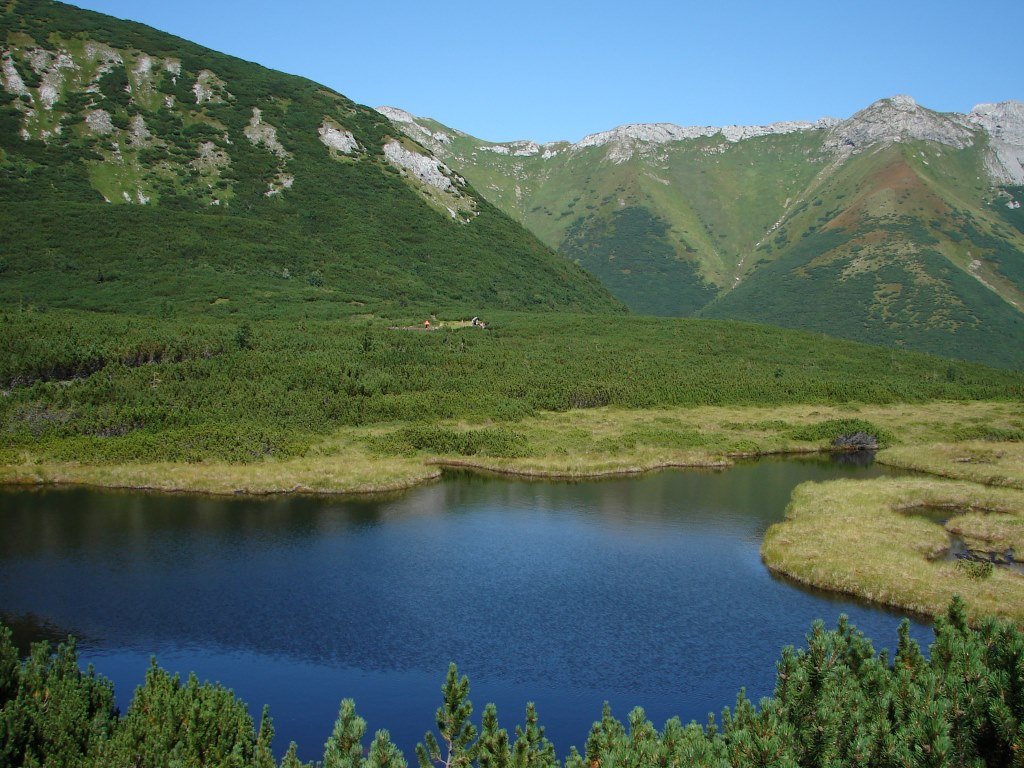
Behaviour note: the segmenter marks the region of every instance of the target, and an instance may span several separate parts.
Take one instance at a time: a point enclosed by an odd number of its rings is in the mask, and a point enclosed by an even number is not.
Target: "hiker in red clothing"
[[[429,319],[424,321],[424,330],[430,331],[429,330],[431,329],[431,325]]]

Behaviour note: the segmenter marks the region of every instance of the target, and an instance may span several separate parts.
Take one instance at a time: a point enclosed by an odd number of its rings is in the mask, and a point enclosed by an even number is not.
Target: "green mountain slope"
[[[294,305],[307,314],[330,316],[342,307],[369,302],[386,306],[453,306],[471,308],[618,310],[620,306],[595,279],[558,256],[481,197],[465,180],[397,130],[381,115],[315,83],[225,56],[149,28],[44,0],[11,0],[0,6],[0,222],[5,237],[0,252],[0,300],[35,306],[69,306],[114,311],[171,312],[183,307],[227,314],[241,301],[272,314]]]
[[[771,239],[755,252],[768,257],[757,272],[701,311],[701,316],[739,318],[783,326],[818,330],[858,340],[884,343],[1019,368],[1024,367],[1024,294],[1020,271],[1024,261],[1019,235],[1000,221],[997,205],[985,205],[977,188],[964,186],[964,178],[978,179],[944,159],[939,150],[925,142],[908,142],[885,147],[845,165],[815,190],[807,206],[786,218]]]
[[[720,129],[654,125],[625,126],[569,144],[489,143],[388,107],[380,109],[401,129],[429,145],[498,206],[521,221],[540,238],[595,275],[634,310],[652,314],[738,318],[821,331],[864,341],[898,345],[1012,367],[1024,367],[1024,244],[1020,184],[1024,182],[1024,104],[979,105],[970,115],[944,115],[922,108],[905,96],[875,103],[849,119]]]

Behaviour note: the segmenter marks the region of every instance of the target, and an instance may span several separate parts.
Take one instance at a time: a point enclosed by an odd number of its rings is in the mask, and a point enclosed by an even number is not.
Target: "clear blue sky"
[[[754,124],[831,116],[846,117],[877,98],[907,92],[925,106],[942,111],[966,111],[979,102],[1024,98],[1024,3],[1020,0],[954,2],[950,0],[782,1],[758,0],[658,2],[654,0],[571,2],[524,0],[516,3],[343,0],[78,0],[78,6],[145,23],[232,55],[324,83],[362,104],[397,106],[487,139],[577,140],[585,134],[632,122],[671,122],[686,125]]]

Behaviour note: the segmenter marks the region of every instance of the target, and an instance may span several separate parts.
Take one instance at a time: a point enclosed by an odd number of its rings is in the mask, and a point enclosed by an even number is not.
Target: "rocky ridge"
[[[571,145],[571,149],[577,151],[593,147],[611,145],[608,158],[614,162],[623,162],[631,158],[637,149],[644,146],[720,136],[727,141],[733,143],[756,137],[826,129],[839,122],[832,118],[823,118],[815,122],[793,121],[778,122],[766,125],[744,126],[734,125],[721,127],[715,126],[683,126],[667,123],[623,125],[608,131],[591,134]]]
[[[433,131],[420,123],[417,118],[407,111],[393,107],[383,106],[375,109],[382,114],[409,136],[415,139],[431,149],[440,149],[452,142],[452,135],[443,131]],[[465,135],[458,132],[454,132],[458,135]]]
[[[717,136],[732,144],[758,137],[804,132],[821,131],[823,137],[822,148],[841,162],[867,147],[911,140],[931,141],[958,149],[972,146],[977,140],[977,132],[984,132],[988,141],[987,168],[994,183],[1002,184],[1024,184],[1024,103],[1016,101],[977,105],[969,114],[935,112],[921,106],[910,96],[898,95],[877,101],[844,120],[826,116],[814,122],[786,121],[754,126],[682,126],[670,123],[628,124],[588,135],[574,143],[564,141],[541,144],[528,140],[493,143],[478,146],[476,150],[513,157],[539,157],[548,160],[566,151],[577,152],[596,147],[608,147],[606,159],[613,163],[623,163],[639,152],[646,153],[661,145]],[[383,106],[376,109],[408,135],[443,156],[452,139],[451,134],[424,126],[424,120],[398,108]]]

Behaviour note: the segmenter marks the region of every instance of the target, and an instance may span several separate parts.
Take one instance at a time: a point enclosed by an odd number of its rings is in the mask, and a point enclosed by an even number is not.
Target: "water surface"
[[[631,478],[573,483],[511,481],[460,473],[393,498],[361,500],[310,497],[224,498],[69,489],[0,490],[0,616],[16,625],[20,639],[50,638],[71,632],[80,638],[81,657],[114,681],[121,706],[126,706],[153,653],[165,668],[223,682],[257,710],[268,702],[277,728],[279,752],[294,738],[304,759],[318,758],[342,697],[354,697],[371,731],[387,726],[407,755],[432,722],[445,669],[451,659],[469,676],[477,717],[485,702],[496,701],[502,724],[511,730],[531,699],[560,754],[582,743],[606,699],[620,718],[639,704],[658,726],[673,715],[699,720],[733,702],[740,686],[754,699],[771,693],[779,651],[786,644],[801,645],[813,619],[832,624],[844,612],[881,647],[894,647],[900,615],[798,587],[769,575],[757,552],[766,527],[781,518],[793,486],[803,481],[884,475],[883,468],[815,460],[763,460],[724,471],[667,471]],[[925,645],[930,629],[914,622],[912,634]]]

